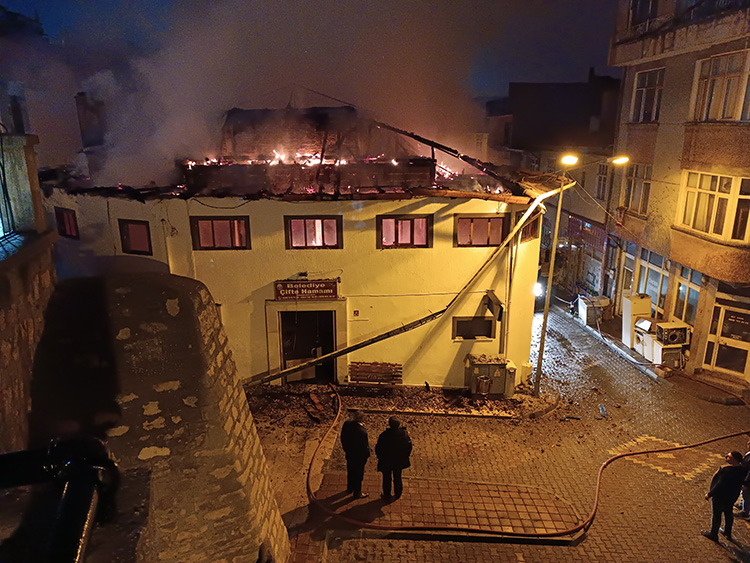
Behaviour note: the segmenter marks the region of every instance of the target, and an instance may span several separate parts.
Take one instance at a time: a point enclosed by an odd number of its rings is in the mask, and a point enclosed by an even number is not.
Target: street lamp
[[[563,195],[565,190],[561,190],[558,199],[550,262],[548,272],[543,319],[535,376],[533,392],[533,396],[538,396],[540,391],[543,353],[545,344],[548,315],[552,287],[557,246],[559,230],[559,225],[563,200]],[[576,168],[603,163],[610,163],[618,165],[624,164],[628,162],[629,158],[623,155],[619,155],[582,165]],[[567,175],[572,169],[568,167],[578,163],[578,157],[568,153],[561,158],[561,163],[565,166],[563,175]],[[575,180],[571,185],[575,185]]]

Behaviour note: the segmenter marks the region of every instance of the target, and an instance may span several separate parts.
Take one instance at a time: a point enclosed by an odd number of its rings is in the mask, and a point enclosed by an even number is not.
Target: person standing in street
[[[381,433],[378,439],[375,450],[378,461],[377,470],[383,473],[383,492],[381,496],[384,500],[397,499],[401,496],[403,491],[402,476],[402,470],[410,466],[410,456],[412,449],[412,442],[405,428],[401,426],[400,421],[395,417],[390,417],[387,429]],[[391,494],[391,488],[393,484],[394,497]]]
[[[347,462],[347,492],[352,494],[354,498],[365,498],[369,495],[361,491],[366,462],[370,455],[369,441],[367,432],[362,422],[363,418],[362,412],[358,410],[351,410],[350,419],[343,424],[340,438]]]
[[[742,488],[741,499],[739,503],[734,506],[740,510],[735,516],[745,519],[750,519],[750,435],[747,435],[747,451],[743,457],[741,465],[743,466],[746,472],[746,478]]]
[[[743,455],[737,451],[732,451],[725,456],[728,465],[723,466],[713,475],[710,488],[704,499],[712,501],[712,525],[710,531],[701,531],[702,535],[714,541],[718,541],[718,533],[721,532],[730,542],[734,517],[732,511],[733,505],[739,496],[746,475],[746,471],[742,464]],[[721,518],[723,513],[725,526],[720,530]]]

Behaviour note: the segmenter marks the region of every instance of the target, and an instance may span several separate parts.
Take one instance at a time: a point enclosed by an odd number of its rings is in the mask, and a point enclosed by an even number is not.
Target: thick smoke
[[[233,107],[250,108],[341,104],[311,92],[316,91],[356,105],[380,120],[472,153],[467,141],[481,128],[482,107],[472,99],[472,71],[476,60],[514,52],[519,59],[524,55],[503,37],[513,31],[513,20],[530,23],[530,13],[542,14],[548,2],[486,0],[468,3],[433,0],[415,0],[395,3],[378,0],[284,2],[233,0],[210,2],[194,0],[175,1],[162,22],[144,20],[135,3],[122,1],[117,17],[94,23],[90,21],[66,34],[63,44],[50,46],[35,54],[35,65],[44,67],[49,81],[32,80],[40,74],[23,69],[32,124],[41,136],[43,163],[53,165],[73,158],[80,145],[73,96],[82,89],[106,104],[108,159],[96,182],[103,185],[121,183],[134,185],[170,183],[174,158],[215,156],[219,143],[219,130],[224,112]],[[560,0],[559,4],[581,6],[613,0]],[[566,30],[560,29],[557,37],[549,41],[550,56]],[[122,21],[131,27],[129,33],[123,33]],[[569,80],[582,80],[586,76],[572,76]]]

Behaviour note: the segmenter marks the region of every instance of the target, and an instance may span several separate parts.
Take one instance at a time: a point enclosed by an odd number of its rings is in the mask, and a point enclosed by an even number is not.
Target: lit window
[[[152,251],[149,222],[145,221],[118,219],[123,253],[146,255],[152,255]]]
[[[378,248],[428,248],[432,246],[432,215],[406,215],[404,216],[377,216],[377,225]]]
[[[750,239],[748,220],[750,213],[750,178],[740,178],[692,172],[687,172],[684,178],[684,183],[681,195],[681,204],[678,219],[680,225],[718,239],[746,242]]]
[[[641,72],[636,74],[635,85],[631,118],[631,122],[655,122],[659,121],[660,106],[661,102],[664,76],[664,68],[660,69]]]
[[[241,217],[190,217],[193,246],[194,250],[250,249],[249,224],[248,216]]]
[[[500,215],[488,216],[456,216],[455,229],[455,245],[459,247],[476,247],[499,246],[507,233],[506,220],[504,216]]]
[[[495,337],[495,328],[497,323],[493,317],[453,317],[453,325],[452,338],[455,340],[465,340],[490,339]]]
[[[630,211],[637,214],[644,215],[647,213],[651,181],[651,173],[652,169],[651,165],[637,164],[629,164],[627,171],[625,189],[625,195],[623,205]]]
[[[750,108],[748,103],[747,74],[745,67],[746,52],[736,52],[706,59],[699,62],[694,117],[695,121],[713,121],[720,120],[733,121],[750,118]]]
[[[79,233],[75,211],[73,210],[59,207],[55,207],[54,210],[59,234],[64,237],[78,239],[79,237]]]
[[[299,217],[288,216],[285,219],[286,243],[288,249],[334,249],[343,248],[342,233],[342,220],[340,216]]]

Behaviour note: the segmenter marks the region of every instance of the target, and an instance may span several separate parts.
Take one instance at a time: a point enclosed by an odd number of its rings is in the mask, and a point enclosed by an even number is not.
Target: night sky
[[[178,0],[0,0],[0,5],[33,18],[37,13],[53,44],[12,57],[0,55],[2,71],[24,81],[32,124],[43,138],[42,160],[46,165],[67,159],[80,145],[72,96],[83,88],[107,103],[111,140],[120,148],[111,160],[111,181],[128,177],[137,184],[167,157],[196,156],[213,151],[222,113],[233,107],[280,107],[290,102],[296,106],[337,104],[308,92],[305,87],[354,104],[387,122],[448,143],[456,131],[475,130],[482,111],[474,99],[506,94],[508,82],[585,81],[591,66],[599,73],[617,74],[606,66],[609,39],[614,27],[616,0],[484,0],[468,1],[414,0],[398,3],[375,0],[295,2],[231,0],[216,1]],[[133,173],[133,158],[138,158],[141,177]]]

